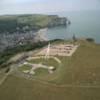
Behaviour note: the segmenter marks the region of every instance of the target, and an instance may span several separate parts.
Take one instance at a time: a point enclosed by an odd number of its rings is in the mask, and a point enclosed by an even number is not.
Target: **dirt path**
[[[36,56],[34,57],[30,57],[26,60],[32,60],[36,59],[45,58],[45,56]],[[56,57],[52,56],[48,57],[54,59],[57,63],[61,64],[61,60]]]
[[[4,75],[0,81],[0,85],[2,85],[5,81],[10,73],[8,71],[8,73]]]
[[[1,78],[0,82],[0,86],[3,84],[8,77],[12,72],[13,71],[12,68],[12,66],[8,73],[5,73],[3,77]]]
[[[7,75],[4,75],[2,79],[0,81],[0,85],[2,85],[6,79],[7,77]]]

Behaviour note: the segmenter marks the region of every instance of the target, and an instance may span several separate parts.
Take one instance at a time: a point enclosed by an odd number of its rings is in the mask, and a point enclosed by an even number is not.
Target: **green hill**
[[[31,15],[10,15],[0,16],[0,30],[1,34],[3,32],[17,32],[15,31],[23,32],[33,30],[37,30],[41,28],[48,27],[52,27],[62,25],[66,25],[67,18],[56,16],[58,15],[46,15],[35,14]]]

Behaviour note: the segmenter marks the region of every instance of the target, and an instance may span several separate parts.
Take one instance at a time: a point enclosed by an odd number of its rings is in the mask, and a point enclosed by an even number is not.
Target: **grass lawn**
[[[0,73],[0,81],[4,76],[5,74],[4,73]]]
[[[40,76],[40,78],[45,76],[49,74],[48,69],[39,68],[35,70],[35,74],[34,77],[35,75],[38,79]]]
[[[26,79],[14,77],[15,76],[9,76],[9,77],[6,81],[1,87],[0,85],[0,100],[100,100],[100,88],[81,88],[75,87],[77,88],[69,87],[58,87],[50,85],[43,84],[39,82],[26,80]]]
[[[40,59],[36,59],[28,61],[30,63],[37,64],[41,63],[39,64],[47,65],[49,68],[49,66],[53,66],[57,69],[53,72],[55,73],[50,74],[48,71],[48,69],[46,69],[40,68],[35,70],[35,74],[33,75],[35,79],[40,79],[45,81],[49,81],[50,83],[51,79],[52,81],[54,76],[54,79],[56,75],[55,72],[59,69],[60,65],[61,64],[57,64],[59,63],[55,61],[55,60],[51,58],[47,59],[41,58]]]
[[[18,70],[23,71],[27,70],[31,70],[32,67],[28,65],[23,65],[19,67]]]
[[[79,84],[85,85],[89,85],[87,84],[94,85],[100,85],[100,60],[99,62],[100,56],[100,45],[98,45],[90,43],[81,43],[81,45],[76,51],[72,57],[59,57],[59,58],[62,62],[62,66],[58,68],[58,71],[56,75],[57,77],[53,80],[52,81],[58,84],[76,84],[81,85]]]
[[[55,60],[51,58],[47,59],[43,58],[39,58],[41,59],[36,59],[28,61],[29,62],[35,64],[43,63],[42,64],[44,65],[57,67],[59,65]]]

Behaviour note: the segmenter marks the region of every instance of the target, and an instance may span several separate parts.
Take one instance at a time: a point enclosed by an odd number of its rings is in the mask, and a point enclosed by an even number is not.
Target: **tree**
[[[77,40],[76,36],[75,35],[74,33],[72,38],[75,43]]]

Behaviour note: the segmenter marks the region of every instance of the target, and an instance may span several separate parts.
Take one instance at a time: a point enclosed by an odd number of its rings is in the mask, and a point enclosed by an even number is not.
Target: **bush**
[[[37,42],[39,43],[30,44],[26,44],[22,46],[20,46],[20,45],[12,48],[8,48],[1,53],[0,54],[0,67],[3,68],[4,68],[11,64],[12,63],[7,63],[7,62],[10,58],[18,53],[19,53],[32,50],[43,47],[44,46],[48,44],[48,42]]]
[[[87,38],[86,40],[89,42],[94,42],[94,39],[92,38]]]

